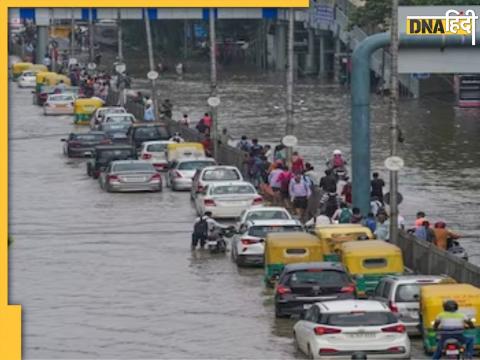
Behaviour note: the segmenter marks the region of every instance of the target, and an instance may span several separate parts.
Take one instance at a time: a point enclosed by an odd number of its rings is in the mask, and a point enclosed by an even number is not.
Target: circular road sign
[[[401,157],[395,156],[391,156],[387,158],[384,163],[386,168],[390,171],[398,171],[404,167],[404,161]]]
[[[297,145],[298,141],[298,139],[293,135],[285,135],[282,140],[282,144],[288,147],[293,147]]]
[[[126,64],[122,63],[120,63],[115,66],[115,68],[116,72],[120,73],[120,74],[125,72],[126,70]]]
[[[218,107],[220,105],[221,101],[219,97],[209,97],[207,100],[208,105],[212,107]]]
[[[87,68],[90,70],[95,70],[97,65],[94,63],[92,62],[87,64]]]
[[[155,80],[157,79],[159,75],[157,71],[152,70],[147,73],[147,78],[151,80]]]
[[[403,195],[401,193],[397,192],[397,205],[401,204],[403,200]],[[385,194],[383,199],[386,204],[390,204],[390,194],[389,192]]]

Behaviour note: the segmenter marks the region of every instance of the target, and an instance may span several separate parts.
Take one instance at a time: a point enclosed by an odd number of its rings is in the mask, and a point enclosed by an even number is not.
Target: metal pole
[[[286,84],[287,88],[286,95],[286,100],[287,104],[286,111],[287,118],[286,127],[286,135],[293,135],[294,127],[294,120],[293,97],[294,73],[294,15],[295,13],[293,8],[289,8],[289,13],[288,39],[287,54],[288,52],[287,61],[287,65]],[[292,147],[287,147],[287,163],[291,165]]]
[[[392,12],[391,16],[392,20],[391,29],[391,42],[390,46],[391,58],[390,89],[391,136],[391,156],[397,156],[398,124],[398,105],[399,95],[398,72],[398,50],[399,46],[398,27],[398,0],[392,0]],[[398,183],[398,171],[390,171],[390,241],[394,244],[398,244],[398,205],[397,201]]]
[[[209,26],[210,48],[210,56],[211,74],[210,72],[211,80],[211,92],[210,97],[217,97],[217,78],[216,55],[216,44],[215,21],[215,9],[210,7],[209,12]],[[212,132],[211,137],[214,145],[213,149],[214,157],[217,158],[218,152],[218,122],[217,111],[216,107],[210,107],[212,122]]]
[[[151,30],[150,25],[149,16],[147,8],[143,8],[145,23],[147,40],[148,52],[150,71],[155,71],[154,58],[152,40]],[[157,107],[156,80],[152,78],[151,82],[152,92],[152,97],[153,109],[155,121],[158,120],[157,116],[157,112],[158,108]]]
[[[92,8],[89,8],[88,28],[89,36],[89,61],[91,64],[94,60],[94,38],[93,19],[93,12]]]
[[[70,39],[70,58],[73,58],[74,56],[75,35],[75,16],[74,18],[75,9],[73,8],[71,8],[71,27],[70,32],[71,30]]]
[[[52,39],[55,33],[54,13],[52,8],[49,12],[50,14],[50,18],[48,32],[48,37],[49,35],[48,41],[48,45],[49,53],[51,61],[51,68],[54,73],[56,70],[56,63],[55,59],[54,54],[55,53],[53,45],[53,41],[51,42]],[[49,45],[52,44],[52,46]]]
[[[123,62],[123,44],[122,39],[121,12],[119,8],[117,11],[117,31],[118,51],[118,57],[120,62]]]

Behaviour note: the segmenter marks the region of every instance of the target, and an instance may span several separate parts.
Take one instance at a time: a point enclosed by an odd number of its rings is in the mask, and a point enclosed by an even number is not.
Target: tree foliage
[[[354,9],[349,16],[351,25],[356,25],[364,29],[368,33],[386,30],[390,21],[391,7],[391,0],[366,0],[364,6]],[[447,6],[480,5],[480,0],[400,0],[400,6]]]

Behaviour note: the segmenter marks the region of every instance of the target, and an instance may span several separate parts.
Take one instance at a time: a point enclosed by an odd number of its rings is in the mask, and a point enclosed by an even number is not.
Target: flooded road
[[[166,189],[160,194],[110,194],[102,191],[96,182],[86,175],[84,160],[67,160],[62,154],[61,138],[73,129],[70,116],[44,117],[40,108],[32,105],[30,90],[20,90],[12,83],[10,93],[10,230],[16,239],[10,253],[10,304],[23,304],[23,354],[25,359],[150,359],[173,358],[249,358],[278,359],[303,358],[294,351],[291,335],[292,320],[275,320],[271,296],[262,285],[262,269],[238,270],[227,255],[213,256],[199,251],[191,254],[189,247],[191,229],[195,215],[187,193],[173,193]],[[404,130],[407,140],[404,151],[408,166],[401,178],[401,190],[406,197],[402,212],[410,218],[420,208],[435,216],[443,217],[455,228],[472,236],[464,241],[474,252],[479,231],[477,220],[479,196],[479,146],[475,136],[480,126],[476,121],[478,114],[460,115],[416,102],[401,105],[402,114],[413,114]],[[297,134],[301,140],[300,150],[320,171],[328,153],[337,147],[349,153],[348,99],[345,90],[337,87],[305,84],[298,87],[297,102],[304,101],[297,109]],[[245,134],[259,137],[261,141],[277,142],[284,130],[283,90],[271,80],[253,82],[245,78],[237,78],[221,85],[221,127],[227,127],[235,137]],[[201,118],[209,87],[198,81],[161,80],[160,88],[177,106],[175,116],[187,111],[193,120]],[[375,103],[373,126],[374,165],[379,171],[389,143],[383,105],[380,101]],[[421,354],[417,341],[415,359]],[[424,131],[431,127],[431,135]]]

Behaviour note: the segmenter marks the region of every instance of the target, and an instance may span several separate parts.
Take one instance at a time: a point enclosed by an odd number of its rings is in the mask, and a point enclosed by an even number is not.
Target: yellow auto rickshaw
[[[90,125],[90,118],[97,108],[103,106],[104,102],[101,98],[93,97],[91,98],[80,98],[75,100],[74,107],[74,123],[77,125]]]
[[[265,273],[265,282],[267,286],[272,286],[282,271],[286,264],[305,262],[314,262],[323,261],[323,251],[319,239],[313,235],[303,232],[289,232],[277,233],[273,232],[267,234],[265,241],[265,257],[264,261]]]
[[[480,289],[470,284],[440,284],[421,287],[420,294],[420,325],[423,338],[424,349],[428,353],[435,351],[437,340],[436,333],[433,329],[433,324],[438,315],[443,311],[443,303],[447,300],[453,300],[457,302],[459,307],[459,311],[471,319],[475,326],[475,329],[465,329],[465,335],[475,338],[475,348],[480,350],[480,325],[477,320],[480,315]]]
[[[24,70],[29,70],[34,64],[30,62],[19,62],[12,65],[12,75],[14,80],[18,78]]]
[[[27,70],[38,73],[39,72],[48,72],[48,67],[42,64],[34,64]]]
[[[41,71],[36,74],[36,91],[37,93],[40,92],[42,86],[46,84],[46,78],[49,77],[58,75],[54,72],[46,71]]]
[[[70,79],[66,76],[62,74],[52,73],[45,75],[44,82],[44,84],[48,86],[53,86],[58,85],[62,80],[65,85],[71,85],[71,83]]]
[[[323,251],[325,255],[324,258],[325,261],[341,261],[338,252],[342,243],[349,241],[353,241],[361,239],[365,240],[368,239],[373,239],[373,235],[370,229],[360,224],[330,224],[326,225],[317,225],[314,230],[315,235],[320,239]]]
[[[339,252],[341,257],[341,261],[355,280],[356,284],[356,289],[358,297],[365,297],[374,291],[381,278],[388,275],[401,275],[404,271],[404,266],[402,253],[399,247],[381,240],[364,240],[345,242],[341,245]]]
[[[188,157],[205,157],[205,151],[203,146],[201,143],[193,142],[185,142],[181,143],[173,143],[167,145],[167,162],[171,162],[178,159]]]

